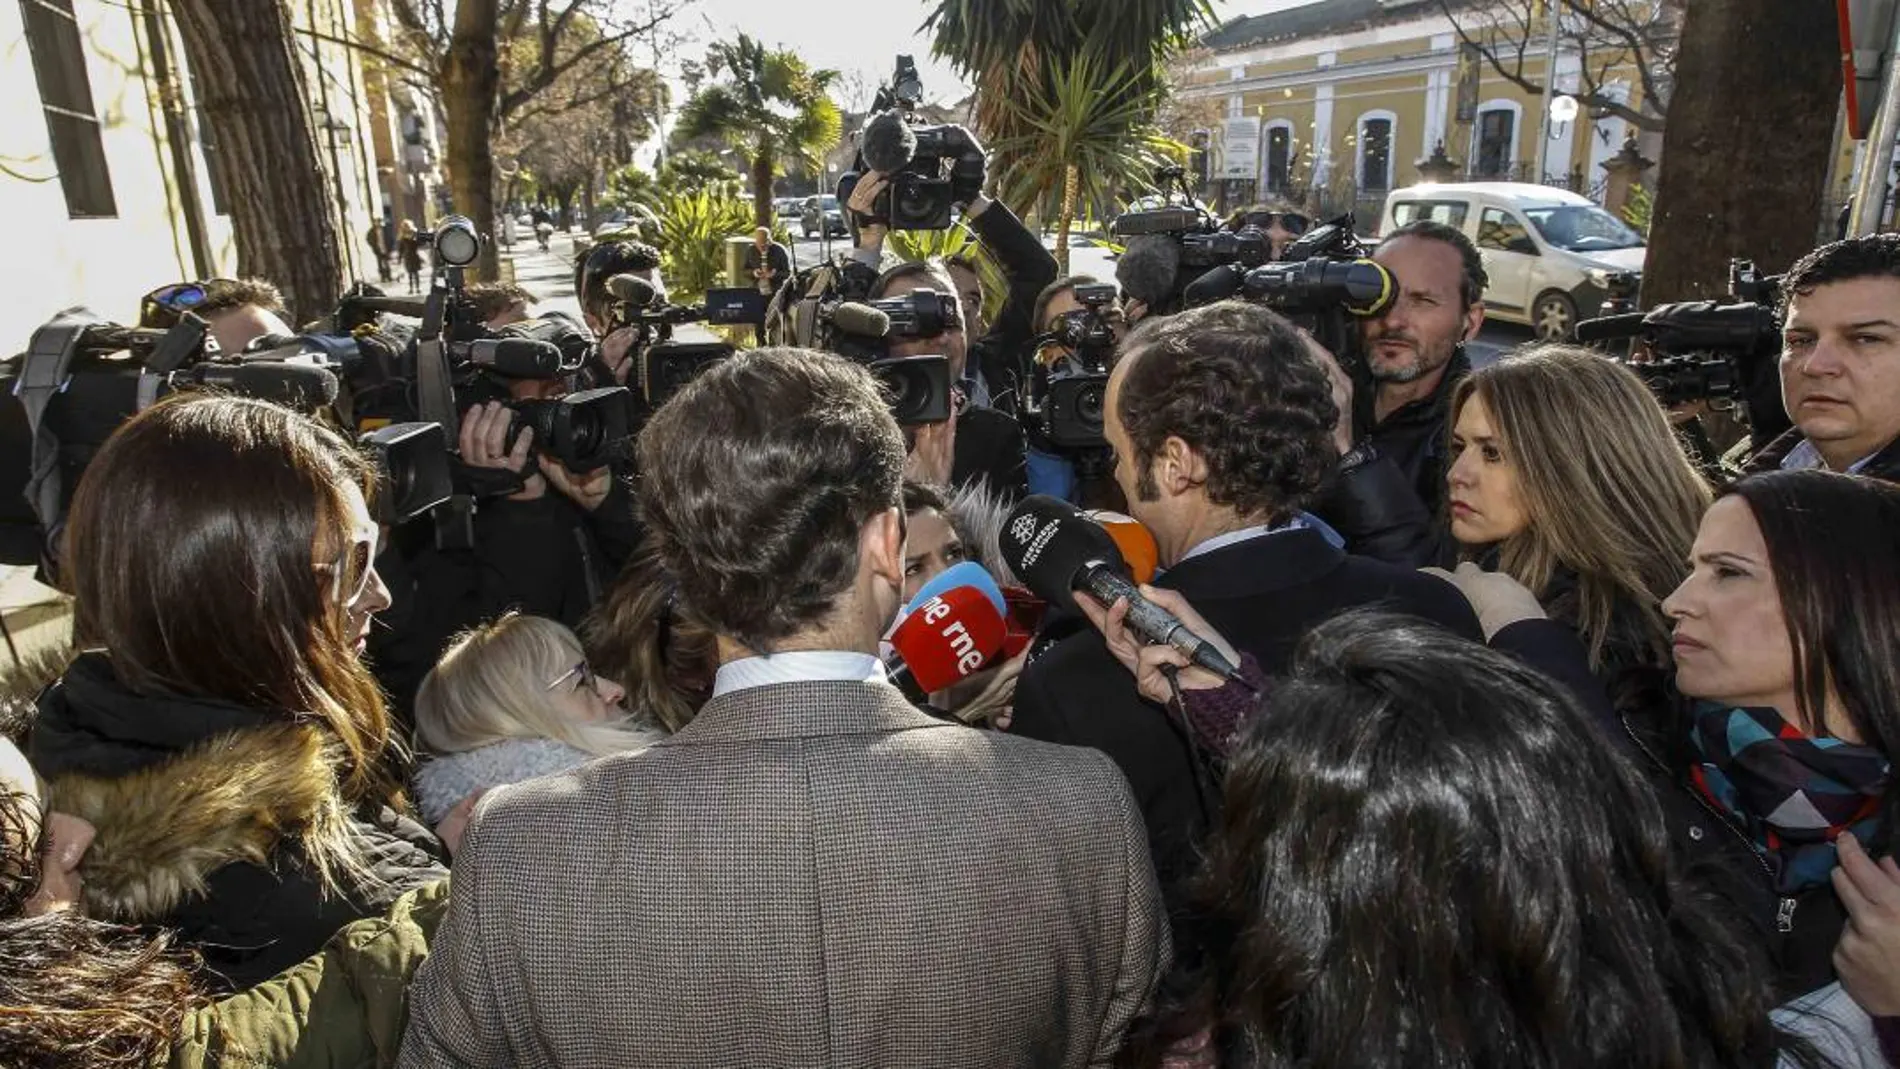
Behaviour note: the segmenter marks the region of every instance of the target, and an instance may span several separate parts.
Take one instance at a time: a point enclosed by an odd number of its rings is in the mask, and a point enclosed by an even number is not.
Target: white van
[[[1641,235],[1586,197],[1565,190],[1530,183],[1482,183],[1426,184],[1393,191],[1386,200],[1380,235],[1417,220],[1432,220],[1459,228],[1478,246],[1489,280],[1485,295],[1486,316],[1530,325],[1542,341],[1567,340],[1579,318],[1595,317],[1612,275],[1625,272],[1639,279],[1646,250]]]

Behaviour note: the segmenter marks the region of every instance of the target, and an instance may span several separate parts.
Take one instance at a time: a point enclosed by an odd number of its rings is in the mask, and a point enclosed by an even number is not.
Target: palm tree
[[[979,130],[995,150],[990,167],[1002,191],[1026,187],[1047,192],[1050,157],[1056,150],[1069,152],[1062,165],[1076,167],[1075,185],[1108,186],[1087,170],[1108,164],[1111,175],[1125,180],[1138,174],[1157,146],[1150,125],[1164,97],[1166,58],[1185,44],[1188,31],[1214,22],[1206,0],[940,0],[924,27],[933,31],[933,52],[953,63],[976,83],[978,93],[976,116]],[[1068,143],[1059,150],[1051,144],[1059,128]],[[1118,158],[1109,148],[1118,141],[1125,148]],[[1075,200],[1063,197],[1072,213]],[[1108,99],[1087,100],[1091,93]]]
[[[1165,92],[1158,83],[1144,83],[1140,72],[1127,65],[1109,70],[1091,47],[1073,59],[1051,62],[1045,94],[1003,101],[999,111],[1010,133],[992,143],[996,155],[1016,161],[998,180],[998,193],[1007,204],[1054,205],[1057,228],[1056,258],[1063,274],[1068,274],[1068,237],[1079,204],[1110,204],[1115,191],[1146,188],[1156,166],[1167,161],[1168,150],[1180,148],[1161,136],[1151,122]]]
[[[781,164],[806,163],[817,170],[824,153],[839,142],[842,122],[839,110],[827,93],[839,74],[831,70],[813,70],[796,54],[767,48],[742,32],[735,42],[721,42],[710,49],[705,67],[715,80],[699,88],[684,106],[673,135],[676,145],[708,137],[729,145],[747,159],[752,181],[756,225],[772,225],[772,184]]]

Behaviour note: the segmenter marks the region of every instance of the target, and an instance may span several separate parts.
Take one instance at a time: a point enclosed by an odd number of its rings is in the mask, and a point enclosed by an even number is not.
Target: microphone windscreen
[[[1183,292],[1183,304],[1189,307],[1198,307],[1230,298],[1241,292],[1247,276],[1246,268],[1236,264],[1228,264],[1214,267],[1190,283]]]
[[[965,561],[947,569],[926,583],[910,601],[903,611],[908,614],[943,591],[957,587],[968,586],[978,589],[987,596],[999,614],[1007,613],[1007,608],[1002,591],[991,575],[979,564],[973,561]]]
[[[644,307],[652,303],[658,293],[651,283],[634,275],[626,274],[617,274],[609,278],[606,283],[607,290],[615,299],[635,306]]]
[[[920,687],[927,693],[943,690],[981,669],[1002,648],[1006,629],[1003,616],[990,602],[986,593],[973,587],[955,587],[939,594],[921,605],[892,633],[891,644]]]
[[[1142,585],[1152,580],[1158,568],[1159,557],[1157,544],[1152,534],[1138,521],[1124,514],[1105,510],[1093,510],[1084,513],[1085,518],[1102,527],[1117,546],[1134,582]]]
[[[1000,542],[1004,561],[1033,593],[1053,605],[1073,607],[1073,581],[1088,563],[1101,560],[1122,567],[1119,548],[1103,528],[1087,520],[1068,502],[1046,495],[1030,495],[1017,506],[1006,520]]]
[[[867,338],[884,338],[891,328],[889,316],[881,310],[865,304],[853,302],[841,302],[830,310],[830,320],[835,328],[855,336]]]
[[[1166,305],[1173,300],[1180,268],[1181,250],[1177,239],[1166,235],[1143,235],[1130,238],[1116,265],[1117,282],[1127,297],[1141,301],[1153,308]]]
[[[900,112],[894,110],[881,113],[870,120],[860,137],[860,151],[866,167],[887,174],[900,170],[911,162],[914,157],[917,143],[915,135]]]

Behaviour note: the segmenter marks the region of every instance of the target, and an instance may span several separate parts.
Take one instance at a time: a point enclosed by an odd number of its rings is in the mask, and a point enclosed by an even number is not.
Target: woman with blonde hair
[[[1664,411],[1632,370],[1587,349],[1541,345],[1469,374],[1452,393],[1448,489],[1450,531],[1464,557],[1509,575],[1531,591],[1553,618],[1574,628],[1589,653],[1590,665],[1619,708],[1647,702],[1658,694],[1671,667],[1668,623],[1660,602],[1686,576],[1688,553],[1712,494],[1679,445]]]
[[[662,735],[628,716],[621,703],[625,693],[619,684],[595,673],[575,634],[553,620],[511,613],[456,638],[420,686],[416,705],[418,738],[433,756],[414,775],[420,809],[432,827],[441,823],[462,799],[490,788],[558,772],[600,757],[643,749]]]

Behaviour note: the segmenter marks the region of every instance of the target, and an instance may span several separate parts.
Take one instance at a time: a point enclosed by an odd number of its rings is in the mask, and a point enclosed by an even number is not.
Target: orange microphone
[[[1153,536],[1142,524],[1125,514],[1104,510],[1093,510],[1082,513],[1084,517],[1103,528],[1119,548],[1135,584],[1145,584],[1151,582],[1158,568],[1158,548]]]

